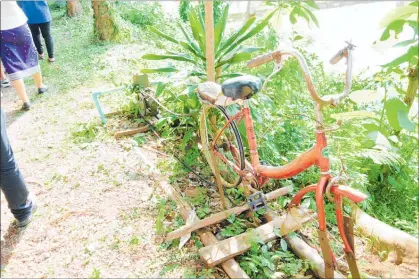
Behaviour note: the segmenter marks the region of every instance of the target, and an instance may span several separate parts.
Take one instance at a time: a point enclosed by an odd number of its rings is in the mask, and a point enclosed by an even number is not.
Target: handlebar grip
[[[266,53],[268,54],[261,55],[254,58],[249,61],[248,61],[247,65],[249,68],[253,68],[261,65],[271,61],[274,59],[272,53]]]
[[[346,47],[342,49],[335,54],[337,55],[335,55],[330,59],[330,63],[333,65],[337,63],[343,58],[345,57],[345,54],[347,50],[347,47]]]

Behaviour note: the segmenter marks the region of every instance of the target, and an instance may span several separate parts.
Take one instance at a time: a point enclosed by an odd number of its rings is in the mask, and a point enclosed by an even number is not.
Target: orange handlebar
[[[274,54],[270,52],[270,53],[265,54],[258,56],[254,58],[249,61],[248,61],[247,65],[249,68],[253,68],[261,65],[271,61],[274,59],[273,55]]]

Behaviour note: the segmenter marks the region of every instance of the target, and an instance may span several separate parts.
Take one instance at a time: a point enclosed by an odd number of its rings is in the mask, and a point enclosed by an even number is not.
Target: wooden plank
[[[250,248],[252,243],[256,240],[260,240],[264,242],[269,242],[277,237],[274,230],[278,229],[280,235],[286,235],[300,228],[302,224],[312,219],[312,214],[301,209],[293,208],[290,212],[282,216],[276,217],[274,220],[255,229],[231,238],[219,242],[213,245],[201,248],[199,252],[201,258],[209,267],[213,267],[221,263],[245,252]]]
[[[180,194],[166,181],[160,178],[158,179],[159,185],[163,191],[167,194],[176,202],[178,206],[183,219],[186,221],[192,209],[188,203],[184,201]],[[229,260],[224,262],[220,265],[226,273],[230,278],[236,278],[251,279],[244,271],[240,266],[233,258]],[[206,246],[216,244],[218,241],[212,232],[202,229],[197,231],[197,233],[201,240]]]
[[[209,217],[192,224],[184,226],[174,231],[167,234],[165,241],[169,241],[180,237],[196,230],[212,225],[219,223],[224,220],[228,218],[232,214],[237,215],[249,209],[248,205],[247,204],[240,206],[236,207],[214,214]],[[287,187],[281,188],[271,192],[265,195],[267,201],[273,200],[279,197],[287,194],[293,190],[292,185]]]
[[[250,278],[243,270],[240,266],[233,258],[222,263],[221,266],[230,278],[235,278],[240,279],[238,278],[250,279]],[[210,232],[205,232],[200,235],[200,237],[201,241],[207,246],[217,243],[218,241],[214,235]]]
[[[205,16],[206,50],[206,60],[207,80],[210,81],[215,81],[215,77],[214,54],[214,32],[213,9],[213,1],[205,1]]]

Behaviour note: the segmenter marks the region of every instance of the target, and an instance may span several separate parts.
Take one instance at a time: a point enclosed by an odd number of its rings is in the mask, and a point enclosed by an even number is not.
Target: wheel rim
[[[234,187],[241,183],[242,178],[234,169],[230,164],[234,165],[236,169],[243,170],[245,165],[244,162],[244,153],[241,139],[235,123],[233,121],[221,134],[217,139],[215,147],[219,155],[214,158],[219,167],[222,185],[226,187]],[[213,154],[211,145],[216,135],[226,123],[228,121],[228,117],[224,108],[209,105],[203,107],[200,118],[200,128],[201,142],[204,155],[210,166],[213,173],[214,173]]]

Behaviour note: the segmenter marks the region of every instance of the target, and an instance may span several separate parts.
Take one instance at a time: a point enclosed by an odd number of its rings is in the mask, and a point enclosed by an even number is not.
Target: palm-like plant
[[[223,77],[234,76],[238,74],[222,75],[222,73],[232,65],[238,63],[249,60],[252,53],[260,49],[257,47],[246,47],[241,44],[263,30],[268,24],[270,20],[276,11],[276,9],[270,13],[259,23],[255,23],[256,17],[252,16],[235,32],[229,36],[224,36],[227,20],[229,7],[228,5],[223,9],[221,19],[214,25],[214,42],[216,79]],[[178,40],[166,34],[151,26],[148,26],[148,30],[169,41],[181,47],[186,52],[176,53],[169,51],[165,54],[146,54],[141,58],[149,60],[172,60],[188,62],[194,66],[192,70],[187,74],[190,76],[196,76],[204,80],[206,76],[205,72],[206,66],[205,49],[206,51],[205,29],[203,16],[196,7],[188,10],[189,32],[179,21],[178,25],[184,36],[184,40]],[[142,69],[142,73],[174,72],[179,71],[175,66],[162,68],[148,69]]]

